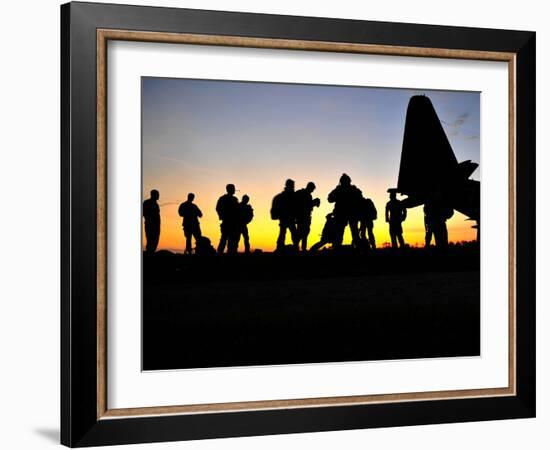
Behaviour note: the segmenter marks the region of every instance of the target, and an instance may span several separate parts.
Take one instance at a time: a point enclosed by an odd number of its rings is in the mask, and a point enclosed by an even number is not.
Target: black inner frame
[[[61,7],[61,283],[61,442],[68,446],[85,446],[302,432],[533,417],[535,413],[535,64],[535,33],[531,32],[318,18],[87,3],[69,3]],[[108,419],[97,419],[97,299],[96,276],[97,267],[96,190],[96,32],[98,28],[320,41],[504,52],[516,53],[516,299],[517,395],[511,396],[273,410]]]

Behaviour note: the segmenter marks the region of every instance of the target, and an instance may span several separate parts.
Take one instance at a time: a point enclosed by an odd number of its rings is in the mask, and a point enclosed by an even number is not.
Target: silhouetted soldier
[[[307,242],[311,227],[312,213],[313,207],[320,207],[320,199],[318,198],[313,199],[312,192],[317,188],[313,182],[308,182],[305,188],[298,190],[295,197],[296,201],[295,205],[296,211],[296,230],[298,241],[301,246],[302,251],[307,251]]]
[[[146,252],[151,254],[155,252],[158,245],[160,234],[160,209],[158,204],[159,194],[158,190],[150,190],[150,198],[145,200],[143,203],[143,207],[142,214],[143,212],[146,240]]]
[[[311,247],[310,251],[316,251],[320,249],[325,245],[330,244],[334,245],[337,235],[336,225],[333,213],[326,214],[326,221],[322,231],[321,240],[315,244]]]
[[[198,207],[193,202],[195,196],[193,193],[189,193],[186,201],[181,204],[178,209],[178,214],[183,218],[182,223],[183,230],[186,240],[186,246],[185,253],[192,254],[192,237],[194,237],[196,244],[201,236],[201,232],[199,218],[202,217],[202,213]]]
[[[340,178],[340,183],[329,195],[327,200],[331,203],[335,203],[334,211],[334,215],[336,226],[336,234],[335,246],[338,247],[342,244],[345,228],[349,224],[352,237],[352,246],[357,248],[360,240],[359,237],[358,222],[360,203],[362,196],[361,191],[355,186],[351,184],[351,179],[347,174],[343,174]]]
[[[374,204],[370,198],[361,198],[360,219],[360,238],[362,242],[369,246],[372,250],[376,249],[376,245],[375,238],[373,231],[373,223],[377,218],[377,212],[376,208]]]
[[[239,206],[238,199],[234,196],[235,190],[235,186],[232,184],[226,184],[226,193],[219,198],[216,205],[216,211],[221,222],[220,226],[221,232],[221,236],[218,248],[218,253],[222,254],[224,251],[227,243],[228,253],[236,253],[238,245],[238,228]]]
[[[424,205],[425,221],[429,226],[432,234],[435,239],[435,243],[438,248],[445,248],[448,244],[448,232],[446,224],[446,221],[452,217],[454,213],[453,208],[443,203],[440,193],[436,193],[433,198]],[[428,246],[428,232],[426,229],[426,246]]]
[[[392,245],[392,248],[397,248],[397,241],[401,249],[405,246],[403,237],[402,222],[406,219],[407,211],[400,200],[396,200],[396,193],[395,189],[388,189],[390,196],[390,200],[386,205],[385,217],[387,222],[389,223],[389,228]]]
[[[279,227],[280,229],[276,246],[277,250],[282,250],[285,245],[286,233],[289,229],[294,248],[298,248],[298,238],[296,230],[295,193],[295,184],[293,180],[287,178],[284,190],[273,198],[272,205],[270,213],[273,220],[279,220]]]
[[[196,242],[195,254],[201,256],[211,256],[216,254],[216,251],[212,245],[210,239],[204,236],[199,237]]]
[[[241,202],[239,205],[239,234],[238,241],[242,235],[245,249],[245,253],[250,253],[250,245],[248,229],[247,225],[252,221],[254,215],[253,213],[253,209],[249,203],[249,195],[243,195]]]

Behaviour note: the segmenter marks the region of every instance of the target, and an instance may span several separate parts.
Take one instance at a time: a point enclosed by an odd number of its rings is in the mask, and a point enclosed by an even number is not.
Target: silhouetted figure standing
[[[370,198],[361,198],[360,219],[360,236],[361,242],[365,243],[372,250],[376,249],[376,245],[375,238],[373,231],[373,223],[377,218],[377,212],[376,208],[374,204]]]
[[[185,253],[192,254],[192,238],[194,237],[196,245],[202,236],[200,227],[199,218],[202,217],[202,213],[198,207],[193,202],[195,196],[193,193],[189,193],[186,201],[181,204],[178,209],[178,214],[183,218],[182,223],[183,230],[186,240],[186,244]]]
[[[352,246],[357,248],[360,242],[358,226],[359,211],[362,194],[360,190],[355,186],[351,184],[351,179],[347,174],[343,174],[340,178],[338,186],[329,194],[328,199],[329,203],[335,203],[334,212],[334,217],[336,225],[336,232],[335,247],[341,246],[343,239],[345,227],[349,225],[352,237]]]
[[[426,229],[426,247],[429,247],[431,240],[431,234],[435,239],[436,248],[444,248],[448,246],[448,232],[446,224],[446,221],[452,217],[454,213],[453,208],[443,203],[440,193],[436,193],[433,198],[433,199],[425,203],[424,210]],[[430,231],[430,236],[428,236],[428,226]]]
[[[158,204],[159,194],[158,190],[150,190],[150,198],[145,200],[143,203],[143,207],[142,214],[143,212],[146,240],[146,252],[150,254],[154,253],[156,250],[158,245],[160,234],[160,209]]]
[[[328,244],[334,244],[337,236],[336,226],[333,213],[326,214],[326,221],[322,231],[321,240],[315,244],[311,247],[310,251],[316,251],[320,249],[324,246]]]
[[[397,200],[395,189],[389,189],[390,199],[386,205],[385,216],[386,220],[389,224],[389,228],[392,245],[392,248],[397,248],[397,244],[399,241],[399,247],[402,248],[406,245],[403,238],[402,222],[406,219],[407,211],[400,200]]]
[[[293,180],[287,178],[284,190],[273,198],[271,210],[271,218],[274,220],[279,220],[279,226],[280,230],[278,235],[276,247],[279,251],[283,249],[285,245],[286,233],[289,229],[294,248],[298,249],[298,237],[296,229],[296,219],[295,184]]]
[[[239,234],[238,241],[242,235],[245,249],[245,253],[250,253],[250,245],[248,229],[248,225],[252,220],[254,216],[253,209],[249,203],[249,196],[244,194],[241,201],[239,204]]]
[[[312,194],[316,187],[313,182],[308,182],[305,188],[296,191],[296,230],[298,241],[302,251],[307,251],[307,242],[311,227],[312,213],[313,207],[320,207],[320,199],[318,198],[313,199]]]
[[[221,236],[218,248],[218,253],[223,254],[227,244],[227,252],[232,254],[237,253],[239,233],[238,227],[239,211],[239,204],[238,199],[234,196],[235,192],[235,186],[232,184],[226,184],[226,193],[219,198],[216,205],[216,211],[221,222],[220,226],[221,232]]]

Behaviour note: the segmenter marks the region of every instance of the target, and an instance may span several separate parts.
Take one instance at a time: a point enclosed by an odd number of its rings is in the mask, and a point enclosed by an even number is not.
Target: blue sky
[[[248,193],[257,212],[268,214],[270,200],[282,187],[286,178],[294,178],[298,188],[311,180],[319,186],[316,192],[327,208],[326,195],[337,183],[341,173],[346,172],[364,193],[376,201],[379,212],[383,209],[387,188],[396,187],[407,104],[412,95],[424,94],[430,97],[458,160],[480,161],[480,94],[476,92],[439,91],[381,88],[332,86],[159,78],[142,78],[142,119],[143,181],[144,197],[153,188],[161,190],[161,204],[168,206],[185,198],[188,191],[197,194],[197,203],[209,212],[227,182],[235,183],[241,194]],[[322,228],[323,216],[315,223]],[[205,216],[203,222],[217,218]],[[479,180],[479,170],[472,177]]]

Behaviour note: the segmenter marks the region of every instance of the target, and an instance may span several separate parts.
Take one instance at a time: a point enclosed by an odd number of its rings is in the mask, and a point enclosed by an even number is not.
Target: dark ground
[[[368,255],[337,254],[327,251],[316,254],[292,255],[263,254],[203,257],[178,255],[163,251],[143,259],[143,370],[255,365],[438,357],[472,356],[480,354],[480,284],[478,247],[472,246],[450,248],[445,255],[413,248],[397,254],[386,248]]]

